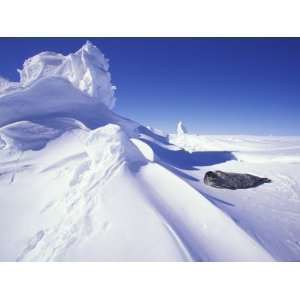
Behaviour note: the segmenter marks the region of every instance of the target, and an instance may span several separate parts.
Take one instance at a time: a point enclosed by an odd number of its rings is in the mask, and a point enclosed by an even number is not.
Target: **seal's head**
[[[216,185],[218,180],[218,176],[215,172],[209,171],[205,174],[204,181],[205,183],[211,185],[211,184],[215,184]]]

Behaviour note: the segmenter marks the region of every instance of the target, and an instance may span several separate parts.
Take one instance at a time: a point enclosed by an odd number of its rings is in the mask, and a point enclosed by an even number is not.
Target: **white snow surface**
[[[99,50],[89,42],[76,52],[67,56],[46,52],[39,54],[25,62],[19,84],[0,79],[0,261],[275,261],[300,261],[300,176],[297,171],[300,163],[300,137],[204,136],[187,134],[180,124],[178,134],[167,135],[156,129],[144,126],[118,115],[111,110],[115,102],[107,62]],[[247,173],[270,178],[273,182],[246,190],[221,190],[204,185],[203,178],[207,170],[218,170]]]

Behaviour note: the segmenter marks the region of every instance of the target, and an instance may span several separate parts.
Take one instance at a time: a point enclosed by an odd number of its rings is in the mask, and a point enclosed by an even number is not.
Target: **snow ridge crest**
[[[111,110],[114,106],[116,100],[114,96],[115,86],[112,85],[111,80],[111,76],[109,72],[109,65],[108,61],[99,49],[88,40],[78,51],[65,56],[62,54],[48,51],[40,53],[26,60],[23,65],[22,69],[18,71],[20,75],[20,81],[18,84],[18,88],[24,88],[43,78],[54,77],[60,77],[66,79],[75,87],[87,95],[104,104]],[[9,83],[2,80],[2,88],[0,87],[0,92],[4,92],[13,85],[14,89],[16,88],[16,83]]]

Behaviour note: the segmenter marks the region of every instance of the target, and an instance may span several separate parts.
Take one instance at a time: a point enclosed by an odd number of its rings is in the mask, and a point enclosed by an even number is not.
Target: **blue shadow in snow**
[[[165,144],[166,144],[170,145],[168,141],[168,138],[165,136],[160,135],[155,133],[147,128],[143,126],[139,126],[137,129],[137,132],[141,134],[144,134],[156,140]]]
[[[191,153],[184,150],[183,149],[179,150],[173,150],[167,149],[155,143],[142,138],[141,139],[151,147],[155,154],[161,161],[170,165],[177,168],[188,170],[196,170],[198,166],[208,166],[221,163],[232,160],[236,160],[234,156],[231,152],[227,151],[200,151]]]
[[[171,166],[171,165],[161,162],[161,165],[165,166],[164,167],[180,177],[185,179],[189,179],[187,180],[198,182],[199,180],[198,178],[194,177],[183,172],[176,168]]]
[[[217,206],[219,207],[220,205],[221,204],[229,206],[234,207],[235,205],[229,202],[219,199],[208,194],[202,191],[200,193],[205,197],[211,202]]]

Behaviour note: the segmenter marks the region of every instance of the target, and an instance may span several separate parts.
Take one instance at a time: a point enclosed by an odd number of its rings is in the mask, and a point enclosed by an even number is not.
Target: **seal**
[[[204,177],[204,184],[217,188],[229,189],[233,190],[240,189],[244,189],[256,187],[265,183],[269,183],[272,181],[268,178],[264,178],[249,174],[235,173],[229,173],[217,170],[219,171],[214,171],[216,172],[211,171],[207,172]]]

